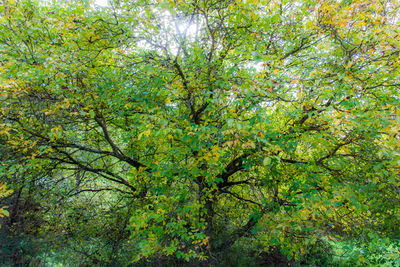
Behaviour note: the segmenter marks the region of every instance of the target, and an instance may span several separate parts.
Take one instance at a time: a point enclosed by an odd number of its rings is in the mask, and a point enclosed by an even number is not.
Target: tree
[[[189,1],[116,1],[104,8],[30,2],[9,2],[1,8],[0,46],[1,52],[1,141],[32,170],[48,169],[70,175],[69,184],[76,194],[111,191],[133,201],[134,210],[129,223],[137,261],[153,255],[202,260],[206,265],[215,262],[233,246],[250,240],[263,251],[276,247],[291,258],[299,259],[323,236],[352,235],[366,241],[370,232],[382,235],[398,233],[393,227],[399,220],[392,215],[398,212],[399,190],[399,109],[399,48],[398,3],[394,1],[365,3],[361,1],[234,1],[193,0]],[[15,164],[11,158],[4,166],[3,177],[12,177]],[[42,182],[57,176],[50,175],[42,178]]]

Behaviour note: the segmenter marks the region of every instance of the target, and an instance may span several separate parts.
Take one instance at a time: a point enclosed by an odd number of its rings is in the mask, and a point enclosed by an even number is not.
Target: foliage
[[[0,199],[3,198],[8,195],[12,193],[12,191],[7,189],[5,184],[0,183]],[[0,207],[0,218],[7,216],[9,216],[9,212],[6,208],[8,207],[6,206],[2,207]],[[0,226],[1,228],[1,224]]]
[[[86,1],[84,5],[27,1],[8,1],[1,7],[0,28],[0,149],[7,152],[2,156],[1,177],[14,188],[14,207],[20,207],[21,200],[38,206],[31,218],[36,237],[43,236],[48,244],[59,244],[75,255],[81,254],[83,264],[117,264],[119,255],[126,255],[136,263],[154,259],[210,265],[223,262],[226,254],[240,244],[259,255],[277,249],[291,261],[300,261],[308,257],[323,239],[337,240],[351,238],[362,243],[398,235],[400,183],[399,94],[399,10],[397,1],[294,1],[280,0],[268,1],[204,0],[182,1],[163,0],[115,1],[104,7],[95,7]],[[21,216],[11,214],[8,226],[21,221]],[[21,226],[20,233],[30,233],[27,228]],[[121,266],[130,261],[121,256]]]
[[[353,265],[382,266],[397,266],[400,262],[400,258],[399,241],[395,239],[396,240],[379,239],[373,238],[369,244],[358,244],[353,241],[337,242],[334,243],[335,257],[333,258],[332,265]]]

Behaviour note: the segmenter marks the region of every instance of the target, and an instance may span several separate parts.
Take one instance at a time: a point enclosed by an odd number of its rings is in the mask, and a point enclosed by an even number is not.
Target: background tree
[[[3,175],[9,179],[17,172],[15,166],[21,166],[29,172],[24,178],[35,182],[35,188],[44,183],[58,184],[55,179],[63,178],[60,195],[77,197],[82,203],[72,206],[63,202],[63,213],[89,220],[93,213],[84,214],[85,195],[97,194],[95,205],[104,208],[102,201],[123,199],[125,206],[121,227],[112,228],[119,213],[113,213],[107,223],[115,236],[123,236],[128,216],[132,243],[131,252],[135,262],[151,256],[161,259],[170,255],[190,261],[201,260],[206,265],[218,263],[235,246],[245,245],[258,252],[279,249],[290,258],[301,259],[324,237],[353,237],[365,241],[378,236],[399,234],[396,228],[399,196],[399,149],[398,126],[399,87],[397,2],[331,1],[153,1],[115,2],[103,8],[41,4],[30,2],[8,3],[2,7],[0,44],[2,68],[1,105],[1,140],[14,156],[5,165]],[[45,169],[51,170],[51,175],[37,176]]]

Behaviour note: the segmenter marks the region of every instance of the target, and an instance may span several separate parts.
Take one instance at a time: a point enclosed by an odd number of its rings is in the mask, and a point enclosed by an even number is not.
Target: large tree
[[[151,256],[174,255],[179,258],[197,258],[210,265],[235,244],[248,241],[261,250],[279,247],[287,255],[298,258],[322,236],[350,234],[364,240],[376,234],[392,234],[398,221],[394,214],[399,212],[399,58],[400,41],[398,20],[399,14],[397,1],[255,1],[213,0],[171,1],[115,1],[105,7],[9,1],[1,7],[0,32],[1,85],[0,98],[0,142],[8,151],[2,167],[3,177],[12,177],[21,164],[31,173],[51,171],[51,175],[30,175],[37,185],[68,175],[72,195],[111,192],[128,200],[133,210],[129,222],[136,260]]]

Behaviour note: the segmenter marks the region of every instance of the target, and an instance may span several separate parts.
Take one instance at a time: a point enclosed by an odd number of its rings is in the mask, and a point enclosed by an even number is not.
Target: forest
[[[3,0],[0,6],[0,266],[77,266],[167,266],[400,266],[400,2],[396,0],[107,0]]]

